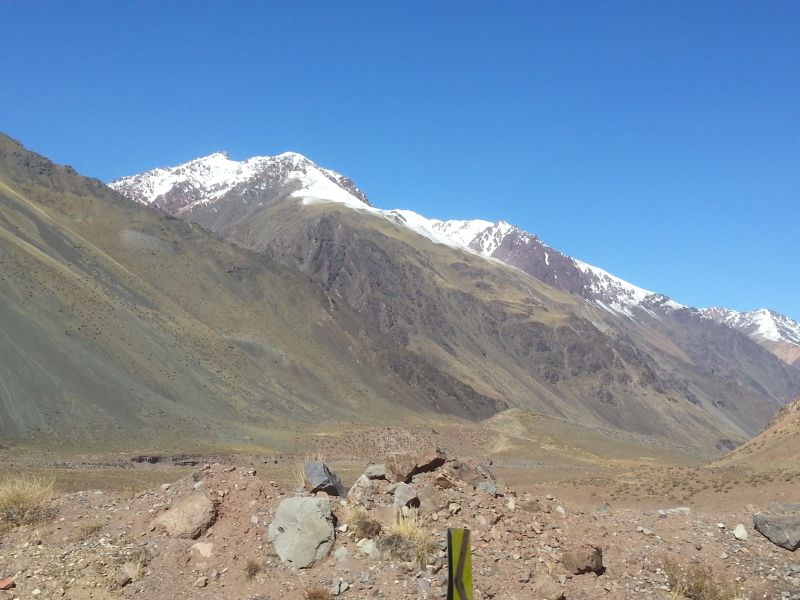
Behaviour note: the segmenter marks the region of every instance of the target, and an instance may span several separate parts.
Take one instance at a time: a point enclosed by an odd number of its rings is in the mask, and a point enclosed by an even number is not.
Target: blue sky
[[[718,304],[741,310],[768,306],[800,320],[800,2],[492,2],[39,2],[0,2],[0,129],[37,151],[104,180],[226,149],[234,159],[294,149],[355,179],[377,206],[410,208],[431,217],[504,219],[535,233],[552,246],[643,286],[696,306]]]

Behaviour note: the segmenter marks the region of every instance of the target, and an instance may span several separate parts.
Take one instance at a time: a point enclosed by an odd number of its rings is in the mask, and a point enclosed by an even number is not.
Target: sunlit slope
[[[220,241],[194,225],[167,219],[123,199],[97,181],[89,180],[25,150],[8,138],[0,138],[0,434],[5,440],[71,444],[114,443],[133,445],[171,440],[176,444],[242,444],[250,438],[268,444],[268,430],[279,429],[284,420],[355,418],[400,414],[407,419],[426,406],[412,388],[370,364],[363,338],[370,333],[346,307],[338,308],[306,277],[266,259]]]

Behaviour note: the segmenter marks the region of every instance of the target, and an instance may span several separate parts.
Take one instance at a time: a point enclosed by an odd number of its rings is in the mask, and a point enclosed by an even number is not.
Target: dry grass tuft
[[[244,571],[247,580],[250,581],[256,577],[261,571],[262,567],[259,561],[252,559],[250,559],[246,562]]]
[[[379,548],[384,552],[395,558],[412,562],[420,568],[425,566],[436,549],[431,534],[423,527],[416,508],[397,512],[395,522],[378,541]]]
[[[53,480],[26,474],[9,476],[0,482],[0,524],[15,526],[34,524],[42,521],[53,515],[48,503],[54,492],[54,484]]]
[[[370,516],[368,512],[362,508],[357,508],[350,514],[349,526],[355,534],[357,538],[377,539],[382,531],[382,525],[380,521]]]
[[[675,593],[677,597],[682,597],[691,600],[733,600],[738,597],[738,590],[730,583],[724,583],[715,576],[711,567],[697,564],[686,567],[667,557],[663,562],[663,569],[667,577],[670,590]]]
[[[314,587],[306,590],[305,595],[305,600],[331,600],[331,595],[329,591],[321,587]]]

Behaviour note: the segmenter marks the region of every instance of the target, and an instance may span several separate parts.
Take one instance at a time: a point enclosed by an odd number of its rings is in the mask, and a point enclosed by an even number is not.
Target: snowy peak
[[[294,196],[306,199],[339,202],[356,206],[368,205],[367,198],[350,179],[334,171],[320,167],[299,153],[287,152],[273,156],[256,156],[243,161],[231,160],[225,152],[216,152],[173,167],[159,168],[114,181],[109,186],[131,199],[174,215],[188,211],[198,205],[215,202],[241,185],[268,186],[275,188],[284,188]]]
[[[718,307],[709,307],[711,308],[700,309],[700,313],[707,318],[745,332],[752,337],[779,342],[786,342],[800,346],[800,324],[789,317],[767,309],[761,309],[745,312],[740,312]]]

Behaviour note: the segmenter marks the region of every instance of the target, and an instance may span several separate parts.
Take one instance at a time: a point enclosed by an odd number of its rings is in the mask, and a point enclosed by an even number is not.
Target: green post
[[[448,533],[448,585],[447,600],[473,600],[472,571],[470,541],[470,530],[461,528],[449,528]]]

